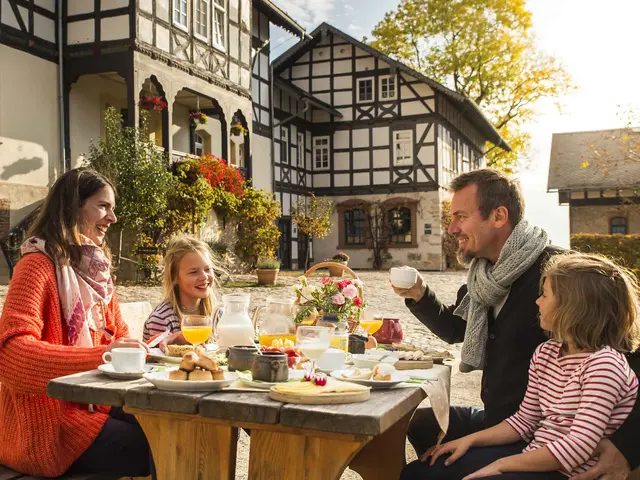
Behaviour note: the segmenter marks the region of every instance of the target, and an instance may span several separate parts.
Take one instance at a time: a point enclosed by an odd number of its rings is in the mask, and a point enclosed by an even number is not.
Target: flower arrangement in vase
[[[242,124],[238,123],[234,123],[233,125],[232,123],[230,130],[231,134],[235,136],[238,135],[242,135],[246,136],[249,132],[247,128],[245,128]]]
[[[191,124],[194,126],[198,124],[203,125],[207,124],[208,120],[208,119],[207,115],[200,111],[191,111],[189,116]]]
[[[142,96],[139,101],[139,107],[146,110],[153,110],[157,112],[160,112],[167,108],[167,104],[161,96]]]
[[[294,321],[298,323],[327,314],[337,315],[340,321],[358,321],[363,309],[366,305],[362,298],[362,281],[358,279],[347,279],[338,281],[325,277],[320,280],[321,286],[310,285],[305,275],[298,278],[299,283],[293,287],[296,294],[299,307]]]

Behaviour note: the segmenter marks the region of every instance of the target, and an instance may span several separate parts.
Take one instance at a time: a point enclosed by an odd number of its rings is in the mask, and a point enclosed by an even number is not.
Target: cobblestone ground
[[[365,285],[365,299],[370,307],[386,316],[400,319],[407,342],[448,350],[458,358],[461,345],[449,345],[439,339],[410,314],[404,305],[404,301],[393,293],[388,282],[388,274],[384,272],[362,271],[357,273]],[[251,294],[251,311],[263,303],[267,296],[293,296],[292,286],[297,282],[296,278],[301,273],[285,272],[279,278],[277,286],[271,287],[250,286],[239,288],[221,288],[219,293],[243,292]],[[423,272],[426,281],[442,301],[449,304],[454,302],[458,288],[465,280],[466,276],[465,272]],[[453,404],[480,405],[479,392],[479,373],[461,374],[454,372],[451,391],[451,400]],[[154,306],[160,302],[162,295],[160,287],[135,286],[118,286],[117,291],[121,302],[148,301]],[[249,439],[243,432],[240,438],[238,452],[237,479],[246,480]],[[255,282],[255,275],[238,275],[233,277],[234,283],[245,282],[249,284]],[[361,477],[348,469],[342,477],[343,480],[354,480]],[[407,443],[407,460],[412,461],[415,456],[412,448]],[[0,286],[0,306],[4,299],[8,286]]]

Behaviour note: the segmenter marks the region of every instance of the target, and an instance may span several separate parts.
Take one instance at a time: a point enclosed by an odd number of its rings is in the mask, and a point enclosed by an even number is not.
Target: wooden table
[[[249,479],[296,479],[321,480],[339,479],[347,465],[366,479],[397,479],[405,463],[405,438],[408,425],[414,411],[425,397],[421,388],[410,388],[372,391],[369,400],[361,403],[338,405],[303,405],[285,404],[271,400],[266,393],[241,392],[190,393],[160,391],[143,380],[129,381],[111,380],[96,370],[56,379],[49,383],[47,392],[52,398],[81,403],[120,406],[136,416],[148,439],[154,459],[159,480],[187,479],[234,479],[238,428],[251,429]],[[434,365],[442,381],[449,385],[450,370],[449,366]]]

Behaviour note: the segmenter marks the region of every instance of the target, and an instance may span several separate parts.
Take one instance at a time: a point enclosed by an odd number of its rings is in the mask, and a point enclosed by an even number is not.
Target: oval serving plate
[[[220,390],[230,385],[239,378],[235,372],[224,371],[225,380],[199,381],[169,380],[169,371],[163,372],[155,372],[142,375],[146,380],[153,384],[158,390],[172,391],[195,392],[207,392]]]
[[[397,371],[392,374],[392,380],[386,381],[375,380],[355,379],[345,378],[341,374],[350,370],[346,370],[336,370],[330,373],[332,377],[338,380],[354,383],[370,387],[373,389],[379,389],[390,388],[403,382],[410,380],[410,376],[402,372]]]

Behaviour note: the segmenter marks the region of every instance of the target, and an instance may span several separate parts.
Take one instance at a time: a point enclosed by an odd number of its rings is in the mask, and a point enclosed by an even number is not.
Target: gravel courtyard
[[[407,342],[448,350],[458,358],[461,345],[449,345],[439,339],[411,315],[404,305],[404,301],[393,293],[389,284],[387,272],[357,271],[365,286],[365,298],[370,308],[380,312],[386,316],[400,319]],[[298,274],[291,272],[286,272],[278,278],[278,286],[266,287],[221,288],[219,294],[238,292],[251,294],[251,312],[258,306],[262,304],[267,296],[293,296],[292,286],[296,283]],[[451,400],[453,404],[472,405],[480,405],[479,393],[480,373],[462,374],[454,370],[451,389]],[[426,281],[444,303],[454,303],[458,288],[465,280],[466,272],[423,272]],[[135,286],[118,286],[117,291],[121,302],[148,301],[154,306],[162,300],[161,287]],[[249,440],[245,433],[241,433],[238,451],[237,479],[246,479]],[[255,275],[236,275],[233,279],[235,283],[244,282],[255,282]],[[355,480],[361,477],[348,469],[342,477],[343,480]],[[0,285],[0,305],[3,303],[8,287]],[[415,459],[413,450],[409,445],[407,451],[407,460]]]

